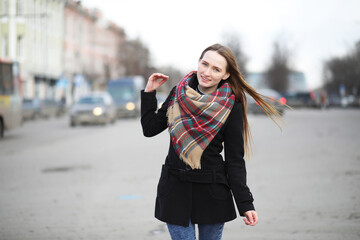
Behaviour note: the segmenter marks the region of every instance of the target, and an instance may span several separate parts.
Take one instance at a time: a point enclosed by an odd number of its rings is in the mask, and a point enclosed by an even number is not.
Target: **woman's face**
[[[227,62],[225,58],[215,51],[207,51],[199,62],[198,65],[197,76],[199,84],[199,89],[204,93],[211,93],[216,91],[217,87],[221,80],[227,79],[230,75],[226,70],[227,66]]]

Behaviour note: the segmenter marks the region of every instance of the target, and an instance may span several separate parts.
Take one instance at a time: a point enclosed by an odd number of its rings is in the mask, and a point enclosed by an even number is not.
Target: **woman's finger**
[[[155,90],[167,81],[169,78],[168,76],[160,73],[153,73],[149,78],[147,84],[145,88],[145,92],[150,92]]]
[[[160,85],[161,85],[167,81],[169,79],[167,78],[160,78],[162,79],[158,79],[159,86]]]
[[[162,79],[166,79],[170,78],[166,75],[159,73],[156,73],[152,74],[150,78],[155,79],[153,80],[157,79],[155,80]]]
[[[246,225],[250,225],[250,222],[245,218],[243,219]]]
[[[249,211],[244,213],[245,216],[244,221],[246,225],[248,225],[252,226],[256,225],[258,221],[257,214],[255,211]]]
[[[254,225],[258,223],[258,217],[256,212],[253,212]]]

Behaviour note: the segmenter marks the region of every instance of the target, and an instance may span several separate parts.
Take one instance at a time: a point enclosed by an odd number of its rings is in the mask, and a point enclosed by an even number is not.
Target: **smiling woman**
[[[146,87],[141,93],[141,122],[144,135],[150,137],[157,135],[167,128],[169,129],[171,144],[161,174],[158,185],[155,212],[155,218],[167,223],[168,229],[173,240],[182,239],[195,239],[195,224],[198,224],[200,239],[212,240],[221,239],[224,223],[236,219],[234,197],[239,214],[243,216],[246,225],[253,226],[257,224],[258,217],[253,204],[253,197],[246,183],[246,169],[243,154],[248,153],[250,132],[246,114],[246,92],[258,101],[266,113],[279,117],[278,112],[268,103],[250,86],[246,83],[238,68],[234,55],[230,49],[219,44],[214,44],[204,50],[199,59],[197,71],[193,71],[186,75],[171,91],[159,110],[157,110],[156,90],[170,78],[162,73],[154,73],[149,77]],[[225,158],[221,154],[224,148]]]

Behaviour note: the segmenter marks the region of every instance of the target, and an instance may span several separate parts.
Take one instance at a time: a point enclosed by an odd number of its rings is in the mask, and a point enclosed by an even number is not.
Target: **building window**
[[[31,0],[31,4],[32,10],[31,8],[31,13],[35,14],[36,12],[36,1],[32,2]],[[35,19],[37,18],[34,17],[32,18],[30,19],[32,19],[32,23],[35,28],[36,25],[36,20]]]
[[[14,84],[12,76],[13,74],[12,64],[5,63],[0,65],[0,73],[2,77],[0,84],[0,94],[13,94],[14,90]]]
[[[6,15],[5,16],[7,15],[8,7],[8,0],[2,0],[2,15]]]
[[[23,0],[17,0],[16,11],[17,9],[17,15],[22,15],[23,13]]]
[[[17,38],[17,55],[18,57],[22,57],[23,55],[23,36],[19,35]]]
[[[8,6],[8,0],[2,0],[1,10],[1,14],[4,16],[7,16]]]
[[[8,55],[8,39],[7,35],[3,35],[2,40],[2,57],[7,57]]]

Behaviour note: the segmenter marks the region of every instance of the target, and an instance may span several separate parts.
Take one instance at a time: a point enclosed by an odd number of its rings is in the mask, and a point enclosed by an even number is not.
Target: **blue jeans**
[[[171,236],[172,240],[196,240],[195,229],[195,225],[191,223],[191,220],[188,227],[170,224],[167,224],[168,229]],[[224,223],[220,223],[216,224],[198,224],[199,236],[199,240],[221,240],[223,229],[224,227]]]

